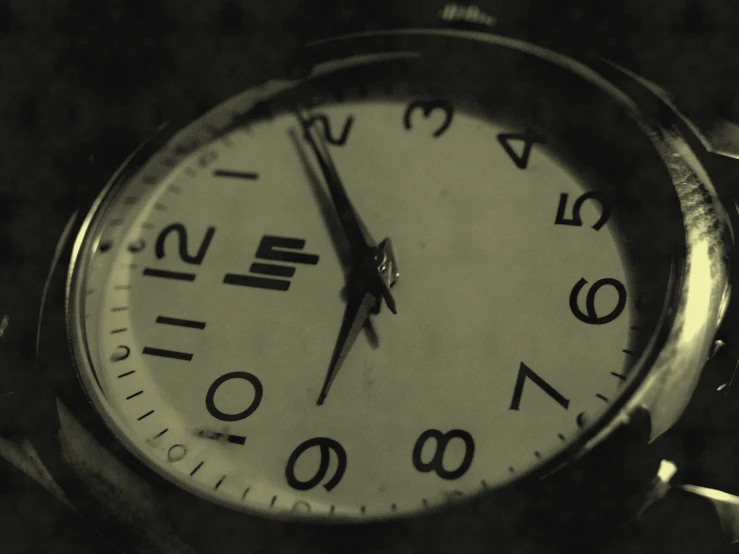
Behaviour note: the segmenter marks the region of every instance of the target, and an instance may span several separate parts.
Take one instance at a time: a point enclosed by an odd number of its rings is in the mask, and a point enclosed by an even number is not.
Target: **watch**
[[[289,552],[458,552],[504,551],[515,544],[561,551],[609,540],[678,494],[713,500],[728,543],[736,537],[735,497],[693,484],[670,484],[680,468],[655,447],[684,414],[709,357],[734,362],[739,356],[731,331],[738,315],[731,295],[737,210],[732,190],[738,127],[727,120],[690,117],[665,91],[619,64],[603,59],[581,59],[496,31],[494,19],[477,8],[449,5],[439,13],[444,25],[357,33],[311,43],[297,55],[283,77],[237,94],[181,128],[166,124],[129,156],[105,186],[80,206],[61,235],[41,301],[34,372],[19,377],[6,422],[23,447],[5,447],[6,456],[35,458],[40,477],[123,552],[212,552],[215,548]],[[732,372],[720,375],[728,391]]]

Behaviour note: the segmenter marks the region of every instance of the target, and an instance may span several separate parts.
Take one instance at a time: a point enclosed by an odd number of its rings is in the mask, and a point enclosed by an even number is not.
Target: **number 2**
[[[179,250],[179,254],[182,261],[191,264],[198,265],[202,264],[205,255],[215,232],[215,227],[208,227],[206,234],[198,250],[195,255],[189,255],[188,250],[187,230],[184,225],[180,223],[175,223],[164,228],[157,238],[155,248],[156,256],[159,260],[165,256],[164,246],[167,236],[172,233],[176,233]]]

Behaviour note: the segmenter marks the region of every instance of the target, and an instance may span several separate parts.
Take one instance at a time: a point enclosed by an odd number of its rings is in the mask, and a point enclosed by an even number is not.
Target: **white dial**
[[[157,159],[122,185],[96,215],[87,265],[76,278],[74,311],[81,322],[75,345],[82,380],[96,407],[118,438],[145,463],[179,486],[236,510],[301,517],[390,518],[504,485],[557,455],[595,422],[621,394],[637,353],[628,349],[636,320],[630,289],[631,272],[609,220],[607,206],[592,192],[597,184],[586,182],[547,148],[555,138],[516,128],[446,104],[429,104],[410,98],[331,102],[312,110],[352,204],[375,238],[391,237],[401,275],[392,289],[398,314],[383,307],[371,317],[349,352],[323,406],[316,404],[343,320],[348,247],[317,162],[302,139],[297,116],[287,111],[236,129],[178,159]]]

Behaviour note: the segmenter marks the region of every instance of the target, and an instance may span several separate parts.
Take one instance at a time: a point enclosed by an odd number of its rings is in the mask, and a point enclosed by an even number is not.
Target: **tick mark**
[[[251,172],[244,172],[224,170],[213,170],[213,176],[220,177],[236,178],[241,179],[250,180],[254,180],[258,179],[258,174]]]
[[[141,390],[125,398],[127,399],[125,400],[129,400],[136,397],[140,395],[145,391]]]
[[[225,479],[226,477],[226,475],[223,475],[219,481],[216,484],[214,488],[214,489],[218,489],[219,487]]]
[[[630,356],[636,356],[636,353],[633,351],[627,349],[623,349],[622,352]]]
[[[129,329],[127,328],[122,328],[118,329],[115,329],[111,331],[111,334],[113,334],[127,331]]]
[[[611,372],[611,375],[616,377],[622,380],[625,380],[626,378],[626,376],[620,374],[615,372]]]
[[[563,434],[560,433],[557,435],[560,440],[565,441],[566,441],[566,439]]]
[[[243,501],[249,492],[250,491],[250,487],[247,487],[243,493],[241,499]]]
[[[275,494],[272,499],[270,505],[271,509],[274,505],[277,497]]]
[[[195,436],[218,441],[226,441],[233,444],[245,445],[246,436],[228,434],[216,432],[205,429],[197,429],[193,432]]]
[[[366,511],[366,508],[363,504],[360,508],[360,511],[362,515],[364,515]]]
[[[334,514],[335,510],[335,506],[333,505],[331,505],[330,510],[330,514]]]
[[[198,329],[204,329],[207,324],[204,322],[200,322],[192,320],[180,319],[176,318],[172,318],[164,316],[158,316],[155,323]]]
[[[514,473],[515,471],[515,470],[512,466],[508,468],[508,469],[510,473]]]
[[[201,468],[204,463],[204,461],[202,461],[191,471],[190,476],[192,476]]]
[[[423,498],[422,501],[423,506],[426,508],[428,508],[428,503],[427,499]]]
[[[154,410],[151,410],[140,417],[136,419],[139,421],[140,421],[144,419],[150,415],[154,413]]]
[[[132,288],[131,285],[117,285],[113,288],[115,288],[115,290],[129,290]]]
[[[193,357],[193,354],[171,350],[148,347],[144,347],[142,353],[148,355],[156,356],[187,361],[191,361]]]
[[[168,430],[168,428],[166,428],[163,430],[154,437],[154,439],[156,439],[164,435]]]
[[[115,307],[110,310],[113,312],[118,312],[128,310],[128,307]]]
[[[540,453],[541,452],[535,451],[534,450],[534,455],[539,459],[543,458],[542,457]]]
[[[485,480],[481,480],[481,484],[483,489],[487,490],[488,486]]]
[[[391,504],[391,511],[395,512],[397,511],[397,507],[395,503]]]
[[[600,394],[596,394],[597,397],[602,400],[606,402],[609,402],[609,400],[604,396]]]
[[[119,375],[118,374],[118,378],[121,378],[132,374],[135,373],[135,370],[131,370],[131,371],[126,372]]]
[[[155,269],[151,268],[145,268],[143,274],[143,275],[147,276],[186,281],[194,281],[196,276],[191,273],[176,272],[172,271]]]

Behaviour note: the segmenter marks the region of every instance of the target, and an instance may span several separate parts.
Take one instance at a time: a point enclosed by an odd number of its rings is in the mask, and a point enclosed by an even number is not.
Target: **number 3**
[[[453,107],[451,103],[442,99],[434,99],[432,100],[416,100],[410,103],[404,114],[404,126],[406,130],[412,130],[411,119],[412,113],[417,109],[421,109],[425,118],[428,118],[432,112],[438,109],[443,110],[445,114],[445,119],[443,123],[433,134],[436,139],[447,130],[451,123],[453,115]]]

